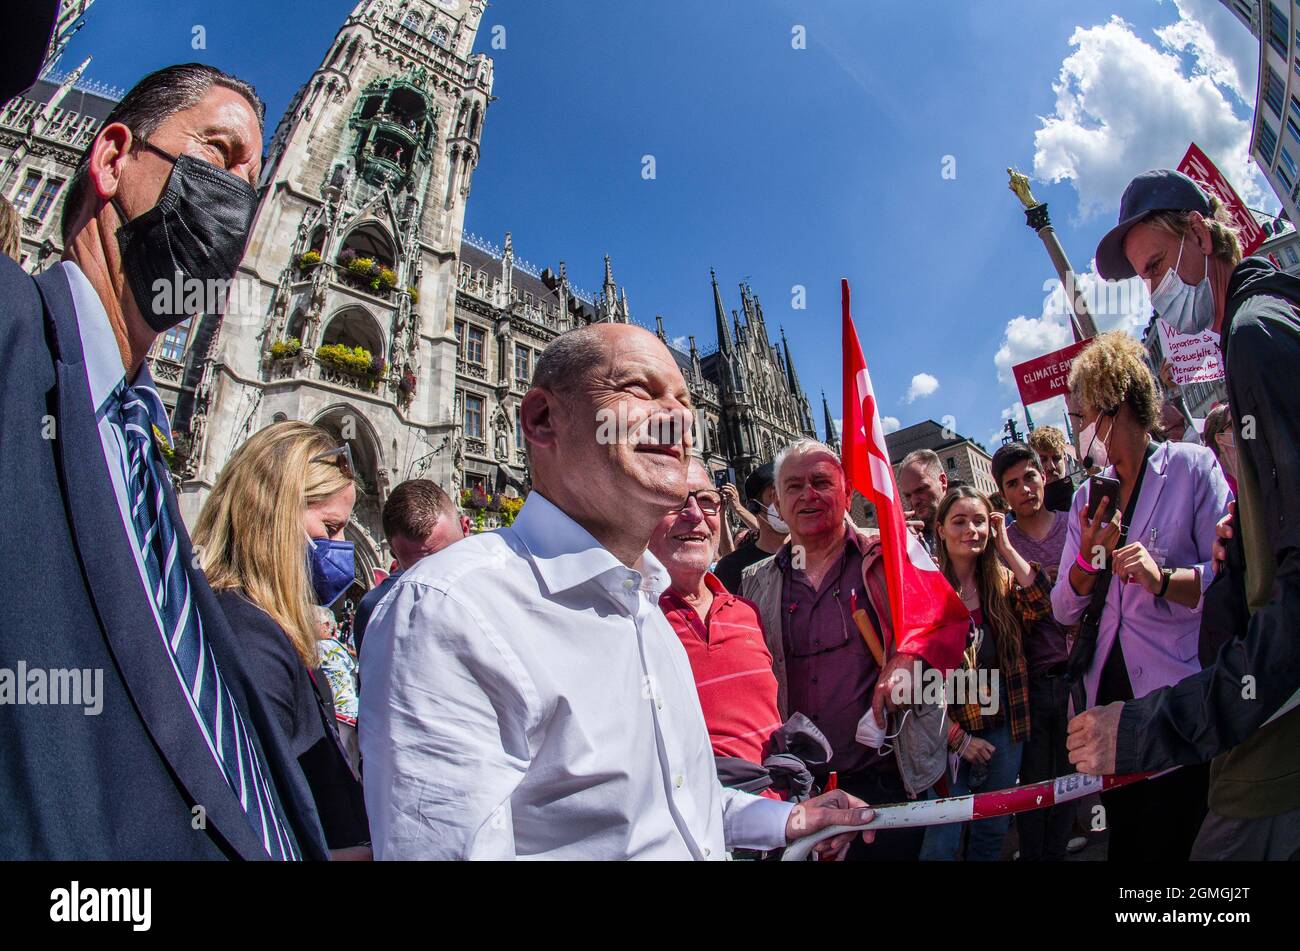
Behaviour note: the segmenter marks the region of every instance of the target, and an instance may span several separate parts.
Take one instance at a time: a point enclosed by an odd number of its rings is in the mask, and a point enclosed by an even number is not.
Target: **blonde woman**
[[[276,713],[311,788],[327,842],[336,858],[369,858],[368,831],[361,786],[340,744],[328,682],[319,670],[320,606],[328,606],[340,597],[354,581],[352,545],[342,538],[356,498],[350,451],[323,429],[291,420],[266,427],[243,444],[229,460],[200,514],[194,537],[201,564],[242,647],[255,682]]]

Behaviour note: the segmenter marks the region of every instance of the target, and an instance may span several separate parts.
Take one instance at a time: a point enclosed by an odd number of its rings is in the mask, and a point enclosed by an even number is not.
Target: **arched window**
[[[374,317],[367,311],[359,307],[351,307],[343,310],[330,319],[324,329],[320,342],[325,345],[340,344],[350,348],[361,347],[367,350],[374,356],[385,357],[382,333]]]
[[[419,13],[413,12],[408,12],[401,25],[406,29],[416,33],[420,33],[423,25],[423,18]]]
[[[340,263],[347,264],[345,259],[360,258],[369,258],[385,268],[394,269],[396,258],[395,244],[379,222],[371,220],[358,225],[346,236],[341,244]]]

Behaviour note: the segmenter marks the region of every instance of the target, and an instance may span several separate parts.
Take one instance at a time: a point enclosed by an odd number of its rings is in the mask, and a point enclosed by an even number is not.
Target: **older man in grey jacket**
[[[946,753],[946,723],[941,705],[909,702],[906,716],[896,697],[908,674],[926,659],[923,655],[895,652],[879,535],[857,529],[847,518],[850,493],[838,455],[820,442],[799,440],[779,454],[776,461],[777,505],[792,534],[789,542],[776,555],[745,570],[741,594],[759,606],[778,683],[778,704],[783,717],[795,709],[807,715],[827,737],[834,752],[828,768],[835,771],[839,787],[872,803],[889,803],[922,796],[943,773]],[[869,860],[917,859],[924,830],[879,832],[873,845],[855,844],[848,857]],[[873,749],[856,740],[859,722],[873,710],[881,727],[887,719],[894,750]],[[864,610],[879,637],[887,658],[882,671],[853,618],[857,610]]]

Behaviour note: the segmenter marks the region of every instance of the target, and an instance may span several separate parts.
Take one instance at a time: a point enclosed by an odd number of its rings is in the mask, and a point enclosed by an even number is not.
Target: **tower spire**
[[[710,272],[714,299],[719,351],[728,354],[732,351],[732,340],[730,328],[727,321],[725,308],[721,296],[719,287],[717,282],[715,270],[711,267]]]
[[[826,435],[826,444],[835,450],[840,452],[840,444],[839,435],[836,429],[829,405],[824,390],[821,391],[824,413],[824,420]]]
[[[788,381],[791,393],[797,396],[801,394],[801,389],[790,351],[789,344],[782,326],[780,330]]]
[[[613,277],[611,257],[607,253],[604,257],[604,269],[605,273],[600,302],[601,308],[601,320],[607,322],[619,322],[618,309],[618,289]]]

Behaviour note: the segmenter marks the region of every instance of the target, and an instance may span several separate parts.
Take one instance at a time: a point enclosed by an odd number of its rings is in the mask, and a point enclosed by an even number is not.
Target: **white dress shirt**
[[[657,604],[670,579],[648,551],[638,572],[623,565],[589,533],[539,493],[533,491],[512,527],[469,538],[423,560],[406,572],[377,608],[364,637],[359,722],[366,800],[377,859],[725,859],[727,848],[773,849],[785,845],[785,825],[792,805],[721,787],[686,652]]]

